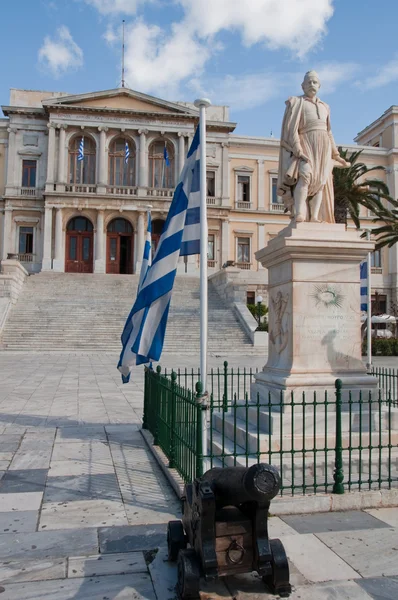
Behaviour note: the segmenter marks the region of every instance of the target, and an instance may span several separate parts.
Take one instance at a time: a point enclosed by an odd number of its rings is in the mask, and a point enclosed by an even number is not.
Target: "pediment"
[[[90,108],[98,110],[129,111],[145,113],[157,113],[193,116],[197,116],[199,112],[190,108],[131,90],[127,88],[116,89],[77,95],[66,96],[43,101],[43,106],[50,110],[53,108],[76,108],[80,107],[90,109]]]

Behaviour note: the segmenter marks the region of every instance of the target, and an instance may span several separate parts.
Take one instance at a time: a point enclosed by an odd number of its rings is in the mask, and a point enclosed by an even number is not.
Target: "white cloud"
[[[384,86],[389,84],[398,80],[398,56],[397,56],[379,69],[375,75],[357,83],[360,88],[367,89],[371,89]]]
[[[63,26],[57,29],[56,36],[52,38],[46,35],[43,44],[38,53],[39,62],[56,77],[58,77],[70,70],[75,70],[83,65],[83,52],[73,39],[68,28]]]
[[[114,44],[120,39],[120,35],[118,33],[111,25],[109,25],[106,31],[103,35],[103,37],[109,45],[113,45]]]
[[[166,35],[162,29],[155,25],[148,25],[141,20],[139,20],[126,30],[126,52],[125,61],[127,82],[130,87],[151,93],[160,93],[165,98],[175,98],[180,83],[195,74],[200,75],[205,64],[211,55],[211,49],[201,44],[189,30],[181,24],[173,24],[171,35]]]
[[[118,14],[135,15],[139,6],[151,0],[84,0],[85,3],[89,5],[98,10],[99,14],[105,15]]]

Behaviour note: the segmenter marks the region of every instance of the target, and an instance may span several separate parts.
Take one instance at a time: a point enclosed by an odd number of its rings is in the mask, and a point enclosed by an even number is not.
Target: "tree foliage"
[[[367,177],[372,171],[385,171],[384,167],[379,165],[369,168],[363,162],[357,162],[363,150],[356,151],[349,154],[348,150],[339,147],[340,156],[345,160],[351,163],[351,166],[347,168],[334,168],[333,173],[335,212],[335,222],[347,224],[347,216],[349,215],[357,228],[360,228],[360,207],[363,206],[370,210],[375,211],[375,207],[382,206],[381,199],[390,199],[388,186],[380,179]]]

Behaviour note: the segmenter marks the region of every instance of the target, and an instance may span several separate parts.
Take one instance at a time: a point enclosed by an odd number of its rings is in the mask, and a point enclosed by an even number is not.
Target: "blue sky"
[[[4,26],[0,40],[2,63],[0,85],[0,103],[8,104],[10,87],[62,91],[77,93],[114,88],[120,84],[121,21],[126,20],[126,80],[131,88],[167,99],[191,101],[205,94],[216,104],[228,104],[231,108],[231,120],[238,122],[237,133],[251,135],[279,137],[284,104],[287,97],[301,92],[300,85],[304,72],[313,67],[320,73],[322,86],[319,96],[331,105],[333,133],[338,143],[351,143],[357,133],[398,100],[398,51],[396,47],[396,24],[398,20],[398,1],[385,0],[379,5],[361,0],[20,0],[7,4],[1,13]]]

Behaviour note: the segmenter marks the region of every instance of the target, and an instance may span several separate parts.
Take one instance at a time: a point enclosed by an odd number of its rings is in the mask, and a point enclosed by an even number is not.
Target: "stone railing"
[[[237,201],[236,204],[236,209],[242,209],[247,210],[252,209],[252,205],[253,206],[251,202],[243,201]]]
[[[1,260],[0,285],[0,297],[4,297],[9,298],[12,304],[15,304],[18,298],[21,289],[28,275],[29,275],[27,271],[19,261],[14,259]]]
[[[35,256],[34,254],[30,253],[20,253],[16,255],[17,260],[18,260],[21,262],[34,262]]]
[[[241,262],[236,262],[235,265],[238,269],[246,270],[250,270],[251,266],[251,263]]]
[[[216,265],[216,261],[214,260],[208,259],[207,264],[208,262],[208,267],[210,268],[214,268]]]
[[[154,188],[150,187],[148,188],[147,189],[147,195],[153,197],[161,197],[172,198],[174,193],[174,187],[173,189],[169,188]]]
[[[65,186],[65,190],[66,192],[79,193],[96,193],[96,184],[66,184]]]
[[[283,213],[285,209],[285,207],[283,203],[272,203],[270,206],[270,211],[273,212]]]
[[[382,267],[371,267],[371,273],[374,274],[382,274]]]
[[[137,187],[129,186],[107,186],[106,191],[109,194],[118,195],[137,196]]]
[[[18,195],[21,196],[31,198],[42,198],[43,194],[43,190],[41,188],[29,187],[19,187],[21,188],[17,188],[18,192]]]

